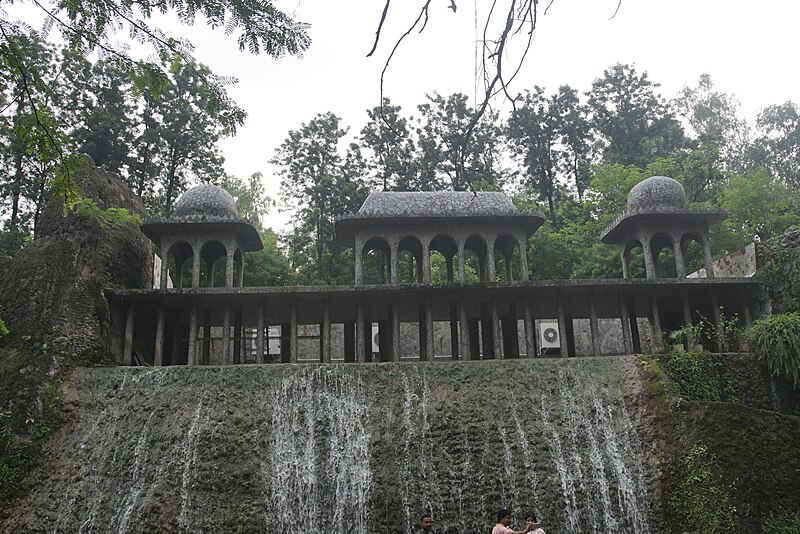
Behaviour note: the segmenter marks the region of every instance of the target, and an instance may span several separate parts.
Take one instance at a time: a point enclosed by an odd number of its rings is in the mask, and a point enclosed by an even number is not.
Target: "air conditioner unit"
[[[547,321],[549,322],[542,321],[540,324],[540,349],[556,348],[560,348],[561,344],[558,322]]]
[[[379,343],[380,339],[379,328],[378,324],[372,324],[372,354],[376,354],[380,352],[380,347]]]

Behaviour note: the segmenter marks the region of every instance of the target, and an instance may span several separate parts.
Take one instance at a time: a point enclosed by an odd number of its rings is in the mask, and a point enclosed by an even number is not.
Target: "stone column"
[[[426,356],[428,361],[432,361],[435,355],[434,340],[433,312],[432,309],[432,300],[429,295],[425,297],[424,307],[425,313],[425,334]]]
[[[462,300],[459,304],[460,338],[460,350],[462,359],[466,361],[472,359],[472,355],[470,349],[469,326],[467,312],[465,302]]]
[[[684,289],[682,292],[682,300],[683,312],[684,326],[688,326],[692,325],[692,317],[690,303],[689,299],[688,294]],[[694,346],[696,341],[692,335],[691,331],[687,331],[687,348],[691,350]]]
[[[563,302],[563,298],[559,292],[557,305],[558,311],[558,320],[560,343],[560,357],[568,357],[569,353],[567,344],[564,339],[567,332],[566,317]]]
[[[244,265],[243,252],[240,252],[238,263],[238,272],[237,287],[243,287]]]
[[[290,316],[290,363],[297,363],[298,359],[298,337],[297,333],[298,325],[298,306],[296,300],[292,302]]]
[[[263,301],[259,301],[258,305],[256,351],[257,349],[256,361],[259,363],[266,363],[265,360],[265,306]]]
[[[458,307],[456,303],[451,302],[449,305],[449,318],[451,350],[451,357],[454,361],[459,359],[459,345],[458,322]]]
[[[633,345],[630,322],[629,312],[626,299],[623,291],[619,291],[619,303],[624,347],[627,354],[633,354]]]
[[[592,352],[593,356],[601,356],[601,348],[599,332],[598,318],[596,308],[596,299],[594,291],[591,291],[589,305],[590,303],[590,325],[592,348]]]
[[[158,311],[155,337],[154,358],[154,366],[158,367],[163,366],[163,352],[164,338],[165,316],[165,306],[160,303]]]
[[[355,285],[363,285],[363,244],[362,240],[358,236],[355,239],[354,258],[355,256],[355,266],[354,281]]]
[[[391,305],[391,326],[392,338],[391,357],[392,361],[399,362],[400,360],[400,330],[399,307],[399,301],[395,298]]]
[[[210,363],[211,339],[211,321],[212,309],[204,309],[203,328],[202,360],[200,364],[207,365]]]
[[[704,238],[703,247],[705,267],[706,268],[707,278],[714,278],[715,276],[714,269],[709,240],[707,234]]]
[[[330,307],[328,300],[323,300],[322,309],[323,315],[321,329],[321,363],[329,363],[331,354],[331,330]]]
[[[227,365],[231,364],[230,343],[231,313],[231,308],[230,303],[226,302],[224,306],[223,324],[222,355],[222,361],[223,365]]]
[[[491,322],[493,342],[495,358],[499,359],[503,359],[503,343],[502,332],[498,310],[497,301],[493,299],[491,305]]]
[[[196,306],[192,306],[190,313],[189,335],[188,344],[188,354],[187,359],[188,365],[192,366],[197,365],[197,333],[198,327],[197,314],[197,310]]]
[[[124,338],[123,361],[125,365],[130,366],[132,365],[134,333],[135,324],[136,306],[135,302],[129,301],[128,303],[125,327]]]
[[[167,289],[168,285],[167,281],[168,279],[169,255],[170,255],[169,244],[166,238],[162,236],[161,245],[161,254],[162,252],[161,260],[160,283],[160,289]]]
[[[674,242],[673,247],[676,265],[676,272],[678,278],[686,278],[686,271],[684,253],[680,238]]]
[[[226,259],[225,282],[225,287],[229,288],[233,287],[234,263],[234,256],[233,252],[230,247],[226,245]]]
[[[192,288],[198,288],[200,283],[200,268],[201,262],[200,251],[200,247],[195,244],[193,246],[193,253],[192,276]]]
[[[356,343],[355,322],[351,321],[345,321],[343,324],[343,329],[344,361],[347,363],[353,363],[355,360],[356,348]]]
[[[529,281],[529,270],[527,258],[527,242],[523,234],[522,238],[519,243],[519,250],[520,272],[521,281],[525,282]]]
[[[365,320],[364,316],[363,305],[359,302],[357,305],[356,332],[356,361],[362,363],[366,361],[366,349]]]
[[[643,253],[645,261],[646,275],[647,279],[653,279],[658,278],[653,258],[652,249],[650,245],[650,240],[651,236],[647,235],[644,239],[640,239],[643,249]]]
[[[427,237],[422,240],[422,283],[425,285],[430,285],[431,283],[430,251],[429,241]]]
[[[532,358],[537,356],[536,342],[535,323],[530,304],[529,296],[525,294],[523,303],[524,309],[525,340],[526,346],[526,358]]]
[[[623,279],[631,279],[629,264],[629,252],[630,251],[626,252],[626,247],[624,247],[620,250],[621,264],[622,262]]]
[[[390,272],[390,276],[389,278],[390,284],[395,285],[398,283],[398,243],[394,241],[389,245],[389,255],[390,255],[388,263]]]
[[[655,350],[664,350],[663,341],[663,334],[661,325],[660,310],[658,299],[654,291],[651,290],[651,316],[650,320],[651,324],[651,333]]]
[[[458,282],[461,286],[465,284],[465,254],[464,243],[459,240],[458,245],[457,255],[458,269]]]
[[[496,270],[494,248],[492,246],[487,248],[486,261],[486,281],[491,282],[496,282]]]
[[[243,331],[242,311],[240,307],[236,306],[233,313],[234,319],[233,355],[233,364],[239,364],[242,362],[242,353]]]

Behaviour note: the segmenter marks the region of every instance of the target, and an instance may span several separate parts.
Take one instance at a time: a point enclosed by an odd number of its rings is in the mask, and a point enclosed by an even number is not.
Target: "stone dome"
[[[664,176],[653,176],[642,181],[633,187],[628,196],[627,203],[628,211],[636,213],[649,212],[665,212],[686,211],[687,205],[685,190],[680,183],[672,178]]]
[[[234,219],[238,218],[235,201],[227,191],[218,186],[210,184],[204,184],[192,188],[183,193],[176,202],[174,216],[179,217],[196,216],[217,218]]]

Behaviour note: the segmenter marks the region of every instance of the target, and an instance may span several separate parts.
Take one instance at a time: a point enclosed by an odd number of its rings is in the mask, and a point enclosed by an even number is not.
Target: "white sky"
[[[717,89],[737,95],[747,117],[752,119],[759,108],[792,100],[800,104],[800,76],[798,68],[800,4],[784,0],[763,0],[757,3],[740,0],[624,0],[615,18],[609,20],[617,7],[617,0],[555,0],[546,15],[540,17],[533,47],[525,66],[512,88],[515,93],[539,84],[551,92],[564,82],[584,92],[604,69],[617,62],[632,63],[661,85],[661,95],[671,98],[686,84],[694,85],[703,72],[711,74]],[[319,113],[333,110],[356,134],[367,121],[366,110],[379,103],[379,74],[394,42],[415,19],[423,0],[393,0],[381,42],[374,57],[364,57],[371,47],[384,2],[379,0],[289,0],[280,4],[311,25],[312,46],[302,59],[288,57],[277,60],[238,52],[234,37],[196,27],[187,34],[196,44],[196,55],[219,74],[237,76],[240,82],[229,89],[231,95],[250,115],[236,137],[222,142],[228,172],[243,178],[262,170],[268,191],[275,196],[279,187],[273,169],[267,162],[291,129],[296,129]],[[475,5],[480,15],[490,6],[489,0],[457,0],[457,14],[448,9],[449,0],[432,0],[428,26],[422,34],[414,33],[403,42],[388,71],[385,90],[393,103],[401,105],[405,114],[417,115],[416,105],[424,101],[424,93],[435,91],[445,95],[458,91],[475,97]],[[274,209],[265,222],[277,228],[284,224],[287,216]]]
[[[540,14],[534,45],[521,73],[512,86],[512,94],[539,84],[551,92],[566,82],[583,93],[607,67],[617,62],[634,63],[638,71],[649,71],[650,79],[661,84],[661,95],[671,99],[685,84],[694,85],[702,72],[710,73],[717,89],[737,95],[749,120],[762,107],[791,100],[800,104],[800,75],[798,69],[800,3],[784,0],[623,0],[615,19],[618,0],[554,0],[546,15]],[[366,59],[384,4],[384,0],[277,0],[278,5],[311,25],[312,46],[303,58],[288,57],[276,60],[239,51],[234,37],[197,24],[192,29],[169,24],[172,34],[188,37],[196,45],[196,57],[213,68],[217,74],[238,77],[239,83],[228,88],[231,97],[250,114],[235,138],[221,142],[228,173],[244,178],[257,171],[263,172],[268,192],[277,200],[278,180],[268,162],[288,133],[321,112],[334,111],[355,135],[367,121],[366,111],[379,103],[379,74],[394,43],[415,19],[424,0],[393,0],[380,46],[374,56]],[[424,93],[436,91],[443,95],[459,91],[474,97],[475,20],[492,4],[490,0],[456,0],[457,14],[446,8],[451,0],[432,0],[427,30],[408,36],[393,60],[386,78],[386,95],[403,108],[404,115],[418,115],[416,105],[425,101]],[[265,222],[269,226],[282,227],[289,216],[274,209]],[[498,102],[503,117],[506,108]],[[548,0],[539,3],[543,10]]]

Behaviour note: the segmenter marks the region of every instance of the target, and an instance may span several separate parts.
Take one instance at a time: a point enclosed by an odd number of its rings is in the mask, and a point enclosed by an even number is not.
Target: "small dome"
[[[217,185],[203,184],[192,188],[183,193],[178,199],[175,205],[174,217],[198,216],[228,218],[238,218],[235,201],[227,191]]]
[[[628,195],[627,206],[629,212],[645,212],[686,211],[687,205],[685,190],[679,182],[669,177],[663,176],[653,176],[642,181],[633,187]]]

